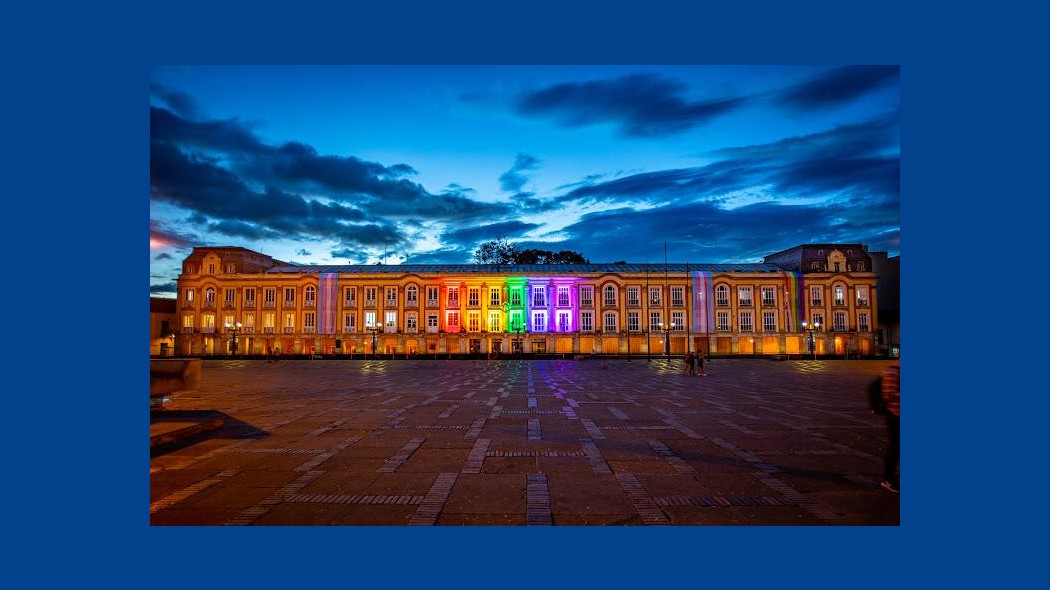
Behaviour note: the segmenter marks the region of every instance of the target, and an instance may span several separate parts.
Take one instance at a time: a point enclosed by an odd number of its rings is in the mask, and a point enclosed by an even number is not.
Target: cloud
[[[150,219],[150,242],[151,248],[161,248],[172,247],[178,249],[191,249],[198,241],[197,237],[186,236],[178,232],[168,229],[158,220]]]
[[[540,163],[538,159],[532,156],[525,154],[518,154],[515,162],[513,166],[499,178],[501,189],[506,192],[520,192],[525,183],[528,181],[528,176],[524,172],[537,169]]]
[[[419,218],[460,221],[506,216],[515,210],[511,204],[480,202],[471,197],[472,190],[452,187],[437,195],[404,177],[416,174],[412,167],[401,163],[388,166],[350,156],[321,155],[311,146],[294,141],[272,146],[260,140],[246,124],[237,120],[196,121],[163,108],[150,106],[150,153],[151,199],[185,209],[224,235],[254,239],[326,239],[344,243],[394,245],[400,242],[398,223]]]
[[[150,285],[150,294],[173,294],[177,293],[177,283],[174,281],[162,284]]]
[[[521,115],[552,118],[565,127],[576,127],[605,123],[615,123],[624,137],[657,137],[679,133],[706,123],[746,104],[750,98],[744,96],[692,101],[683,97],[686,87],[682,83],[652,74],[635,74],[614,79],[559,84],[528,93],[518,99],[516,109]]]
[[[173,256],[167,253],[161,253],[153,258],[154,261],[167,260],[173,260],[174,258]]]
[[[490,224],[446,231],[441,237],[442,243],[453,243],[461,247],[466,246],[472,246],[483,241],[501,238],[508,238],[521,235],[540,226],[540,224],[528,223],[516,220]]]
[[[296,254],[300,256],[310,256],[311,254],[312,253],[302,248],[298,250],[297,249]]]
[[[805,82],[789,88],[780,93],[777,101],[781,104],[792,109],[807,110],[837,106],[853,100],[880,87],[899,82],[900,70],[899,66],[886,65],[876,66],[862,66],[844,66],[828,71]]]
[[[154,83],[150,83],[150,89],[151,97],[155,96],[162,102],[172,111],[182,116],[190,117],[194,117],[198,114],[198,109],[195,101],[189,95],[166,87],[160,84]]]
[[[417,252],[408,254],[402,263],[409,264],[463,264],[471,262],[473,255],[473,251],[461,248],[454,247],[450,248],[443,248],[425,252]]]

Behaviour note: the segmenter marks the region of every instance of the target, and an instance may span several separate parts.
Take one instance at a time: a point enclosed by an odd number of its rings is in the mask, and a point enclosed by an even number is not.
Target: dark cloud
[[[502,190],[506,192],[519,192],[528,180],[528,176],[524,172],[537,169],[540,163],[538,159],[532,156],[525,154],[518,154],[514,165],[506,172],[500,176],[499,180]]]
[[[170,110],[184,117],[196,117],[198,112],[197,106],[194,100],[189,95],[166,87],[156,83],[150,83],[150,89],[151,97],[154,96],[164,103]]]
[[[603,182],[582,184],[557,198],[559,202],[578,200],[598,202],[662,204],[680,202],[717,202],[723,200],[726,194],[760,187],[782,199],[823,194],[832,197],[836,192],[853,193],[899,201],[899,122],[895,115],[883,117],[861,124],[836,127],[827,131],[765,144],[724,149],[712,154],[723,159],[704,166],[639,173]]]
[[[858,208],[856,202],[808,206],[763,203],[727,210],[710,203],[674,204],[643,210],[624,208],[586,215],[561,231],[569,238],[556,242],[523,242],[518,247],[577,251],[596,263],[611,261],[610,256],[630,262],[663,262],[663,248],[666,240],[669,260],[681,262],[758,262],[765,255],[803,243],[818,242],[862,242],[870,245],[873,250],[896,249],[893,242],[899,239],[899,209],[888,203],[872,208]]]
[[[900,70],[899,66],[844,66],[829,71],[805,82],[784,90],[777,99],[780,103],[790,108],[807,110],[841,105],[880,87],[899,82]]]
[[[748,101],[749,97],[730,97],[699,101],[690,101],[683,97],[686,88],[684,84],[663,77],[647,74],[636,74],[615,79],[559,84],[526,94],[519,99],[516,105],[518,112],[524,115],[552,117],[567,128],[604,123],[616,123],[623,135],[633,137],[655,137],[678,133],[708,122],[740,107]]]
[[[441,237],[442,243],[453,243],[462,246],[472,246],[483,241],[501,238],[509,238],[518,236],[540,226],[539,224],[527,223],[517,220],[508,221],[447,231]]]
[[[173,260],[174,258],[173,256],[167,253],[161,253],[153,258],[154,261],[167,260]]]
[[[436,250],[425,252],[417,252],[409,254],[403,262],[406,264],[460,264],[471,263],[473,255],[473,250],[458,248],[443,248]]]
[[[362,264],[366,263],[369,257],[366,253],[348,248],[340,248],[330,252],[331,258],[342,259],[346,259],[348,264]]]
[[[480,202],[470,197],[471,190],[455,187],[435,195],[405,178],[416,171],[405,163],[388,166],[348,156],[321,155],[310,145],[291,141],[277,146],[262,142],[246,124],[236,120],[214,121],[194,121],[163,108],[151,107],[150,128],[151,199],[181,207],[226,235],[257,239],[328,239],[345,243],[394,245],[400,242],[397,220],[420,219],[465,221],[510,215],[515,208],[509,204]]]
[[[300,249],[298,250],[297,250],[296,254],[300,256],[310,256],[311,254],[312,253],[304,249]]]
[[[152,219],[150,221],[150,242],[161,247],[173,247],[177,249],[189,249],[199,242],[196,237],[187,236],[167,228],[159,221]]]
[[[166,294],[170,293],[172,294],[177,293],[177,284],[175,281],[167,282],[169,283],[150,285],[150,295],[159,294]]]

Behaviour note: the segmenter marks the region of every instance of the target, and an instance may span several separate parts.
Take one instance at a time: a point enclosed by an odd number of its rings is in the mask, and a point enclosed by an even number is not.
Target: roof
[[[177,309],[177,301],[173,298],[150,297],[150,313],[176,313]]]
[[[516,264],[508,265],[486,264],[412,264],[390,265],[278,265],[263,272],[270,273],[292,273],[391,274],[443,274],[447,275],[468,274],[517,274],[540,275],[565,275],[603,273],[648,273],[657,275],[667,272],[688,272],[695,271],[722,272],[777,272],[783,269],[774,264],[760,263],[722,264],[710,263],[676,263],[668,264],[629,263],[625,264]]]

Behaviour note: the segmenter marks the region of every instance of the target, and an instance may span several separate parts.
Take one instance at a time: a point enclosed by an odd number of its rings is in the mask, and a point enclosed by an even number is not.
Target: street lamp
[[[237,336],[238,332],[242,329],[242,323],[240,322],[231,323],[226,321],[225,326],[226,331],[232,333],[231,346],[231,354],[236,355],[238,346],[237,345]]]
[[[668,363],[670,363],[670,359],[669,336],[671,331],[675,329],[675,325],[673,321],[665,326],[662,321],[657,323],[658,329],[663,329],[665,333],[665,351],[667,358]]]
[[[814,332],[818,331],[821,323],[815,322],[811,324],[803,320],[802,325],[803,329],[808,333],[808,344],[809,352],[815,360],[815,339]]]
[[[371,333],[372,346],[372,350],[373,358],[375,358],[377,346],[378,334],[381,328],[380,324],[371,323],[366,326],[367,331]]]
[[[165,339],[171,341],[171,356],[175,356],[175,346],[174,348],[176,334],[173,332],[166,334]]]

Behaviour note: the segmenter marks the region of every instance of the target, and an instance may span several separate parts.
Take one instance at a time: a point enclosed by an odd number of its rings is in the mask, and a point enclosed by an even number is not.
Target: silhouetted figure
[[[699,372],[699,376],[707,376],[705,358],[702,349],[699,349],[695,356],[696,361]]]
[[[894,493],[899,493],[900,485],[899,476],[900,426],[900,365],[893,365],[885,369],[881,377],[882,396],[886,413],[886,419],[888,439],[884,462],[882,487]]]

